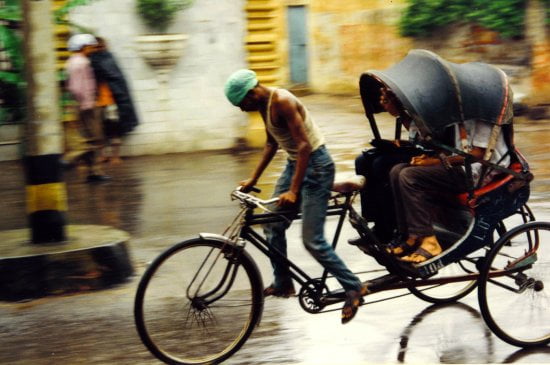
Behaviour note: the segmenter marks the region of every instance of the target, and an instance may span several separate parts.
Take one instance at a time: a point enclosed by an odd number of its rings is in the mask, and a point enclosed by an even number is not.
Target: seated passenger
[[[380,90],[379,103],[386,112],[397,118],[397,122],[409,131],[408,141],[401,141],[397,139],[393,141],[394,147],[388,146],[378,146],[364,151],[355,159],[355,173],[366,177],[367,182],[364,189],[360,191],[362,216],[368,220],[374,222],[373,232],[381,242],[388,243],[392,238],[396,225],[393,201],[389,180],[389,172],[394,165],[410,161],[412,157],[422,152],[412,146],[418,135],[418,131],[412,119],[391,90],[383,86]],[[349,241],[353,245],[361,244],[361,238],[356,238]]]
[[[468,186],[480,187],[491,181],[492,176],[497,170],[485,174],[480,163],[472,163],[472,185],[468,185],[468,179],[464,165],[464,157],[457,155],[448,156],[440,158],[421,155],[412,158],[410,162],[396,165],[390,170],[390,181],[394,199],[399,237],[389,245],[388,252],[400,257],[401,261],[412,263],[421,263],[441,253],[442,249],[434,233],[433,225],[434,213],[442,202],[441,196],[451,194],[456,195],[468,191]],[[486,155],[493,126],[483,121],[466,121],[457,135],[463,135],[465,144],[464,150],[478,159],[485,159],[492,163],[507,167],[510,163],[510,154],[502,133],[499,134],[493,152]]]

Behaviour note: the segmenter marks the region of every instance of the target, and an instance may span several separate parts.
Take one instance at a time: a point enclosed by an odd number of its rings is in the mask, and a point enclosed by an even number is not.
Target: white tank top
[[[271,106],[272,98],[276,90],[272,90],[270,94],[266,114],[266,128],[276,141],[288,154],[290,160],[296,160],[298,151],[296,142],[291,135],[290,131],[287,127],[283,128],[273,125],[271,118]],[[280,91],[289,93],[304,110],[304,127],[307,139],[312,147],[312,152],[314,151],[324,144],[324,137],[310,115],[309,111],[300,102],[296,97],[286,90],[282,90]]]

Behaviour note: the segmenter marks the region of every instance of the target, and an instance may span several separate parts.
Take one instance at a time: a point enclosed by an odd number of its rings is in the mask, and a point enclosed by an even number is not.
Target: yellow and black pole
[[[23,0],[24,51],[27,82],[27,114],[24,163],[26,176],[27,208],[32,243],[59,242],[65,240],[65,213],[67,209],[66,187],[62,179],[62,169],[60,163],[62,148],[62,127],[60,122],[59,95],[57,83],[56,60],[54,41],[54,31],[50,0]]]

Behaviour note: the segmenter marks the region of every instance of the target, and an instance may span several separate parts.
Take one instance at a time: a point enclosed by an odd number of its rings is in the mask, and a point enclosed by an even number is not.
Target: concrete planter
[[[183,54],[183,50],[188,36],[184,34],[150,34],[138,36],[135,41],[138,52],[143,58],[158,74],[161,78],[161,81],[167,81],[167,76],[177,63],[180,58]]]

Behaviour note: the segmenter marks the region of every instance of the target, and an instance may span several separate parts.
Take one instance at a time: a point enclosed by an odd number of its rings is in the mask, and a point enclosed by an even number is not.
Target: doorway
[[[290,83],[304,85],[308,83],[308,61],[307,38],[307,14],[306,7],[302,5],[298,6],[289,6],[288,11],[289,50],[290,76]]]

